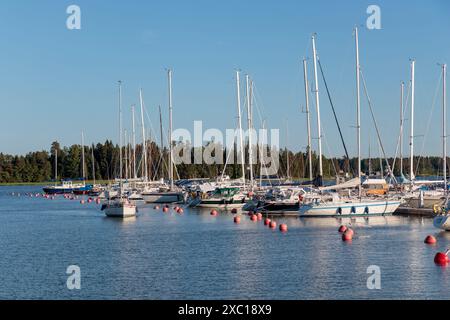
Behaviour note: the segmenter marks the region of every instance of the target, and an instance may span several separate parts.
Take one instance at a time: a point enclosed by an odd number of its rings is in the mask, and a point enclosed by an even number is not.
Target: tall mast
[[[142,142],[143,140],[142,148],[143,158],[144,156],[143,171],[142,169],[143,174],[144,182],[148,182],[148,177],[147,156],[146,139],[145,132],[144,111],[143,101],[142,88],[140,90],[140,106],[141,116],[142,136]]]
[[[414,173],[414,110],[415,104],[414,106],[415,100],[415,60],[411,60],[411,99],[410,130],[410,177],[411,183],[412,185],[414,178],[415,180]]]
[[[122,187],[122,169],[123,171],[122,164],[122,81],[117,82],[119,83],[119,168],[120,166],[119,173],[120,184]]]
[[[447,194],[447,145],[446,147],[447,141],[446,118],[446,73],[447,65],[443,64],[442,68],[443,78],[443,101],[442,105],[443,105],[442,116],[442,120],[443,142],[443,166],[444,186],[445,194]]]
[[[357,168],[358,172],[359,190],[359,197],[361,197],[361,143],[360,110],[360,72],[359,49],[359,44],[358,29],[359,28],[355,27],[355,36],[356,58],[356,76],[357,104],[357,139],[358,159],[358,163]]]
[[[82,163],[82,177],[84,183],[85,181],[85,176],[86,178],[85,169],[85,162],[84,145],[84,132],[82,131],[81,135],[81,139]]]
[[[55,149],[55,176],[55,186],[57,185],[58,175],[58,168],[57,170],[58,164],[58,151],[56,147]]]
[[[251,114],[251,107],[250,86],[250,82],[249,75],[246,75],[246,89],[247,107],[247,111],[248,133],[248,143],[249,165],[250,186],[250,190],[254,189],[253,188],[253,180],[252,159],[252,141],[251,137],[252,135]]]
[[[309,96],[309,88],[307,72],[307,64],[306,59],[303,59],[304,82],[305,88],[306,111],[307,117],[307,123],[308,145],[308,158],[309,176],[309,180],[312,181],[313,180],[312,159],[311,137],[311,128],[310,117]]]
[[[124,136],[125,150],[124,149],[125,155],[125,159],[124,157],[125,163],[125,179],[128,179],[128,138],[127,131],[125,128],[124,132]]]
[[[317,120],[318,139],[319,157],[319,175],[322,179],[323,175],[322,152],[321,122],[320,118],[320,114],[319,91],[318,85],[317,62],[317,56],[315,38],[315,33],[312,37],[313,57],[315,86],[314,88],[316,104]]]
[[[400,147],[400,175],[403,176],[403,137],[404,117],[404,83],[402,80],[401,85],[401,93],[400,112],[400,143],[399,141]]]
[[[240,147],[241,161],[242,177],[242,181],[245,188],[245,164],[244,151],[243,140],[242,125],[241,110],[241,106],[240,85],[240,72],[236,70],[236,81],[237,99],[238,123],[239,131]]]
[[[285,147],[286,157],[286,174],[288,179],[290,179],[290,167],[288,146],[289,138],[289,134],[288,119],[286,119],[286,143]]]
[[[172,191],[174,187],[173,174],[173,161],[172,140],[172,133],[173,127],[172,129],[173,122],[172,113],[173,109],[172,104],[172,71],[170,68],[168,71],[168,78],[169,100],[169,153],[170,151],[169,158],[169,166],[170,190]]]
[[[135,179],[137,179],[136,162],[136,140],[135,121],[135,105],[133,105],[131,106],[132,116],[132,132],[133,136],[132,145],[132,157],[133,163],[132,161],[133,177]]]
[[[91,154],[92,162],[92,169],[93,183],[95,186],[96,181],[95,170],[95,165],[94,148],[94,144],[92,144]]]

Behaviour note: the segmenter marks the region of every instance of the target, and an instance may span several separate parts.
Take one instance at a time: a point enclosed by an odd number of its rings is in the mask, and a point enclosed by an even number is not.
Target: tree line
[[[59,143],[55,140],[48,151],[31,152],[25,155],[11,155],[0,153],[0,183],[34,183],[51,181],[55,179],[56,171],[59,179],[81,179],[83,174],[82,155],[82,146],[77,144],[67,147],[61,147]],[[103,143],[99,143],[89,146],[84,146],[84,171],[86,180],[111,180],[119,176],[119,146],[108,140]],[[283,177],[289,176],[294,179],[309,179],[308,152],[293,152],[287,149],[279,150],[279,167],[278,176]],[[168,177],[168,167],[169,159],[167,147],[162,148],[153,142],[147,142],[147,151],[148,164],[147,171],[150,178],[154,180]],[[224,164],[193,164],[180,164],[175,167],[175,178],[183,179],[196,178],[215,178],[221,175],[224,169]],[[122,148],[123,160],[123,176],[133,177],[136,166],[136,176],[141,177],[145,171],[143,167],[143,150],[142,145],[137,145],[135,150],[129,145]],[[335,158],[331,159],[323,157],[323,168],[324,178],[332,178],[345,172],[354,173],[357,166],[357,159]],[[432,176],[442,174],[442,157],[427,157],[414,158],[416,174]],[[373,174],[387,171],[386,163],[378,158],[364,159],[361,164],[363,172],[368,173],[369,165]],[[235,163],[226,166],[225,174],[233,178],[239,178],[242,174],[241,164]],[[318,155],[312,151],[313,174],[315,178],[319,174]],[[260,158],[255,154],[254,176],[258,177],[261,173]],[[400,175],[400,162],[397,158],[393,171],[395,175]],[[409,159],[403,159],[403,172],[409,173]],[[390,158],[388,161],[392,167],[394,159]],[[194,155],[193,147],[190,151],[192,159]],[[226,163],[226,151],[224,151],[224,163]],[[246,164],[247,176],[250,168]],[[248,155],[246,155],[246,163],[248,163]],[[133,160],[135,154],[135,165]]]

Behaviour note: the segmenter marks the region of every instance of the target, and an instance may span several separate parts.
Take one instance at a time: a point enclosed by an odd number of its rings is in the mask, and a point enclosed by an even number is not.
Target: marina
[[[323,218],[311,219],[270,217],[278,223],[286,223],[289,227],[288,233],[270,229],[261,221],[255,222],[242,214],[240,224],[233,223],[233,215],[222,212],[212,217],[209,210],[185,208],[183,215],[171,209],[167,214],[150,206],[141,207],[136,217],[123,220],[105,218],[96,202],[81,204],[79,200],[70,200],[58,195],[54,200],[24,195],[41,191],[39,187],[5,187],[0,189],[2,246],[3,258],[0,264],[3,276],[0,297],[19,299],[239,299],[270,299],[276,295],[278,299],[450,299],[448,269],[436,265],[433,261],[436,252],[445,250],[450,242],[450,233],[433,228],[433,219],[392,216],[348,219]],[[79,264],[83,274],[81,291],[68,291],[65,287],[66,269],[69,264]],[[366,290],[367,267],[371,265],[378,265],[382,271],[382,290]],[[355,229],[355,235],[351,243],[343,242],[338,231],[339,225],[350,225]],[[436,245],[424,245],[426,235],[432,235],[438,240]],[[20,197],[11,195],[12,191],[21,193]]]
[[[0,61],[0,103],[3,121],[0,132],[0,300],[174,300],[166,315],[183,315],[215,317],[221,310],[200,302],[222,300],[244,301],[242,305],[229,305],[231,311],[246,310],[244,316],[271,315],[274,300],[450,300],[450,187],[448,145],[448,118],[449,4],[439,1],[405,3],[381,0],[369,5],[360,1],[345,2],[247,1],[149,3],[129,0],[107,4],[86,2],[65,7],[46,2],[39,5],[1,4],[6,42]],[[304,311],[298,306],[293,315]],[[328,308],[334,312],[348,309]]]

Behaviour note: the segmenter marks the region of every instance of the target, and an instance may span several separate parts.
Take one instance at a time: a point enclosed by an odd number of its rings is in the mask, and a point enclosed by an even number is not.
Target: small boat
[[[141,196],[146,203],[172,203],[181,202],[184,200],[183,193],[181,192],[176,191],[164,190],[164,188],[156,188],[154,189],[148,190],[141,193]]]
[[[302,188],[286,187],[277,187],[269,190],[266,194],[262,200],[256,201],[253,206],[245,206],[242,210],[255,211],[261,211],[266,213],[279,214],[298,214],[299,208],[299,200],[302,200],[306,192]]]
[[[137,210],[137,209],[136,205],[131,203],[126,199],[122,198],[117,198],[119,199],[109,201],[102,206],[101,210],[104,211],[107,217],[121,218],[125,218],[132,217],[136,216]]]
[[[248,199],[246,195],[242,193],[240,188],[236,187],[224,187],[220,188],[216,188],[213,192],[200,194],[190,202],[189,207],[212,208],[219,208],[225,210],[242,208],[246,203]]]
[[[73,193],[77,195],[85,195],[90,194],[90,193],[93,189],[93,185],[89,184],[83,184],[83,185],[75,187],[73,190]]]
[[[69,180],[63,180],[61,184],[52,186],[47,186],[43,188],[44,193],[49,194],[66,194],[73,193],[74,190],[83,186],[80,184],[73,184],[73,182]]]

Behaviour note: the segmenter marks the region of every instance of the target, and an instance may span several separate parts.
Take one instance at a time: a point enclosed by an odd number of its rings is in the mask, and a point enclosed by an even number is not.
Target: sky
[[[296,151],[304,150],[307,144],[304,88],[301,62],[304,56],[308,59],[309,79],[313,80],[312,67],[311,34],[317,33],[317,48],[350,155],[356,155],[356,112],[355,61],[353,29],[357,25],[360,30],[360,53],[361,65],[387,154],[394,155],[399,133],[400,97],[400,81],[410,82],[410,58],[416,59],[416,94],[415,149],[417,153],[440,156],[442,147],[441,118],[441,87],[437,88],[441,70],[438,63],[450,62],[450,2],[445,0],[299,1],[233,0],[221,1],[203,0],[183,1],[29,0],[0,2],[0,112],[0,153],[24,154],[30,151],[49,150],[51,142],[57,140],[63,145],[79,144],[82,130],[87,144],[108,139],[118,142],[117,80],[123,80],[124,126],[130,128],[130,105],[139,103],[138,90],[143,87],[145,104],[153,128],[157,133],[159,124],[158,105],[162,107],[165,128],[168,117],[167,68],[173,69],[173,91],[174,127],[192,130],[194,121],[202,119],[204,128],[236,128],[235,69],[252,77],[255,87],[255,126],[259,127],[264,118],[269,128],[280,128],[281,145]],[[324,155],[342,157],[343,151],[324,86],[320,79],[319,86]],[[362,90],[362,153],[367,156],[370,144],[374,157],[378,152],[375,130]],[[372,3],[381,8],[381,30],[366,29],[367,8]],[[81,8],[81,30],[68,30],[66,8],[73,3]],[[315,106],[312,99],[313,147],[317,151],[317,135]],[[405,140],[409,134],[409,113],[406,113]],[[403,153],[408,154],[406,141]],[[286,126],[290,136],[286,140]]]

